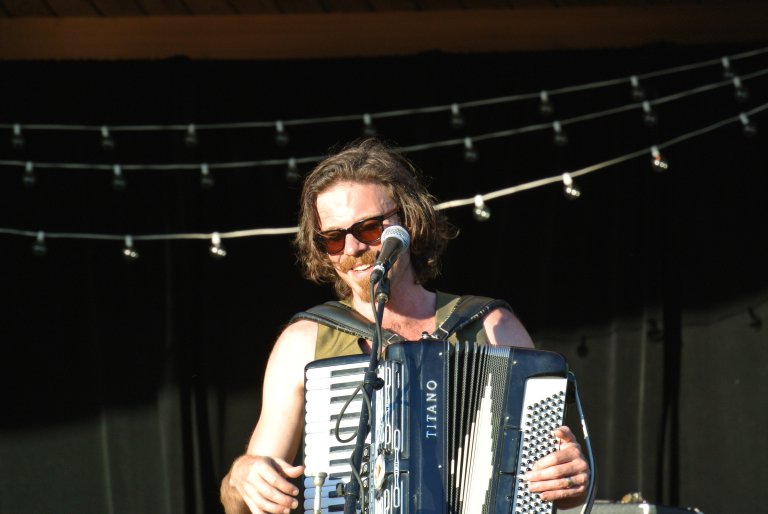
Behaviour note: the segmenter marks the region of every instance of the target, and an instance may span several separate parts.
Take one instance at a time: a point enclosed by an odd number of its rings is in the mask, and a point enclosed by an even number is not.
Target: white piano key
[[[311,390],[307,390],[305,393],[305,402],[310,405],[320,402],[324,404],[331,404],[331,400],[338,404],[343,405],[345,401],[352,397],[355,392],[354,388],[350,388],[348,389],[342,389],[333,391],[325,389]],[[358,395],[359,399],[355,397],[355,400],[362,401],[362,396]]]
[[[335,424],[335,419],[331,419],[335,416],[339,416],[341,412],[341,408],[334,410],[329,410],[319,409],[310,411],[305,414],[305,421],[308,423],[312,423],[326,421],[333,421]],[[351,402],[343,414],[348,415],[352,415],[355,419],[359,418],[359,414],[362,408],[362,402]]]
[[[367,367],[367,361],[363,360],[357,362],[353,362],[337,365],[315,366],[306,370],[305,376],[309,379],[326,378],[331,377],[333,373],[336,373],[353,370],[359,370],[359,374],[364,374],[365,370]]]

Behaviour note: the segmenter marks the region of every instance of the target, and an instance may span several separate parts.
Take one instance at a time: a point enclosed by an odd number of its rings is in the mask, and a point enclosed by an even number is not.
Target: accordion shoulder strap
[[[374,324],[365,318],[349,306],[337,301],[329,301],[296,314],[291,318],[290,323],[300,320],[309,320],[327,326],[331,328],[363,339],[372,340],[374,328]],[[383,337],[387,344],[403,341],[403,337],[384,328]]]
[[[506,301],[497,299],[492,299],[487,297],[466,295],[468,296],[461,296],[451,312],[432,334],[434,338],[444,339],[468,326],[470,324],[482,319],[487,314],[493,310],[502,307],[511,311],[512,309]]]
[[[291,318],[290,323],[300,320],[310,320],[351,335],[369,340],[373,338],[374,324],[369,321],[349,306],[337,301],[329,301],[296,314]],[[461,296],[455,304],[451,312],[433,333],[432,337],[444,339],[464,328],[468,325],[483,318],[486,314],[499,307],[512,309],[506,301],[479,296]],[[403,337],[384,328],[383,333],[385,345],[397,342],[404,341]]]

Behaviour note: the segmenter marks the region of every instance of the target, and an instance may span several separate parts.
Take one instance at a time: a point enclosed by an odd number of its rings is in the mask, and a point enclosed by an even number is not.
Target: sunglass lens
[[[339,232],[330,234],[323,234],[323,236],[319,238],[319,241],[324,248],[326,253],[333,254],[340,253],[344,248],[345,242],[345,238],[346,234],[340,231]]]
[[[355,228],[353,235],[360,241],[366,244],[370,244],[379,240],[382,234],[382,229],[383,225],[381,220],[368,220],[353,228]]]

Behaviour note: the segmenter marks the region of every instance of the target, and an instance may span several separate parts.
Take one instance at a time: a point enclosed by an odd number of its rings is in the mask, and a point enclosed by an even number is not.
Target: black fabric
[[[663,149],[671,168],[663,175],[650,170],[650,154],[575,179],[583,194],[578,201],[565,200],[560,182],[488,202],[492,218],[481,224],[468,206],[444,211],[461,232],[444,257],[442,276],[428,287],[507,299],[540,348],[563,353],[578,378],[599,467],[598,497],[613,500],[636,490],[652,503],[698,507],[708,514],[762,511],[768,502],[768,478],[765,398],[768,394],[768,243],[764,235],[768,220],[768,122],[764,111],[751,116],[759,132],[747,139],[738,122]],[[48,239],[45,257],[34,257],[31,239],[0,233],[2,281],[0,318],[0,514],[218,513],[218,482],[244,448],[258,416],[263,372],[273,341],[292,314],[333,296],[330,289],[309,284],[298,272],[289,236],[225,239],[226,259],[211,259],[208,240],[136,243],[141,258],[128,264],[122,257],[122,241]],[[328,61],[214,62],[174,59],[146,62],[0,62],[0,122],[101,124],[214,122],[288,119],[440,105],[623,77],[720,57],[762,45],[687,47],[661,43],[640,48],[477,55],[426,54],[409,57]],[[0,166],[0,228],[114,234],[194,233],[295,225],[299,184],[287,181],[282,167],[217,170],[213,189],[201,188],[199,171],[125,171],[127,189],[113,191],[110,171],[37,170],[37,185],[24,187],[21,166]],[[465,163],[461,144],[410,153],[439,201],[459,199],[575,169],[646,148],[768,102],[766,76],[744,81],[751,98],[738,104],[728,86],[658,105],[659,124],[646,128],[638,110],[564,126],[570,143],[555,148],[549,129],[476,142],[479,160]],[[288,128],[289,146],[277,147],[272,129],[199,132],[199,145],[187,148],[181,130],[150,134],[116,132],[114,151],[101,149],[99,132],[25,132],[25,147],[13,148],[9,129],[0,129],[0,159],[37,162],[200,163],[323,155],[332,145],[359,137],[363,121]],[[447,112],[374,120],[380,133],[402,145],[461,138],[554,120],[540,116],[535,100],[464,110],[465,128],[451,129]],[[565,119],[630,102],[628,80],[603,89],[551,96],[556,118]],[[651,99],[722,80],[718,66],[642,81]],[[732,64],[741,75],[768,67],[767,54]]]

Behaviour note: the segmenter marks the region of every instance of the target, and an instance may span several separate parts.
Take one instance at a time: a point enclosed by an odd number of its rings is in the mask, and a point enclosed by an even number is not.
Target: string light
[[[278,146],[282,147],[286,146],[289,142],[289,137],[285,129],[283,121],[279,120],[275,122],[275,127],[276,131],[275,136],[275,142]]]
[[[293,184],[298,183],[301,179],[301,174],[297,165],[295,158],[290,158],[287,165],[285,173],[285,177],[287,182]]]
[[[553,114],[554,110],[552,103],[550,99],[547,91],[544,90],[540,92],[539,97],[540,101],[539,106],[539,111],[541,115],[546,116],[550,116]]]
[[[47,252],[47,247],[45,239],[45,233],[42,231],[38,231],[35,237],[35,240],[32,247],[33,255],[38,256],[44,256]]]
[[[200,167],[200,173],[201,171],[200,179],[200,183],[203,188],[211,189],[215,185],[215,181],[213,177],[210,172],[209,165],[206,163],[202,163]]]
[[[740,113],[739,118],[742,124],[742,130],[745,136],[750,137],[754,137],[757,133],[757,127],[749,118],[745,113]]]
[[[139,257],[139,253],[135,248],[133,244],[133,239],[131,235],[126,235],[124,241],[124,246],[122,250],[123,257],[127,262],[131,262],[136,261]]]
[[[568,144],[568,138],[566,133],[562,130],[562,126],[560,121],[554,121],[552,127],[554,132],[553,139],[555,146],[562,147]]]
[[[368,137],[372,137],[377,134],[377,130],[372,121],[372,118],[370,114],[367,113],[363,115],[363,132],[364,136]]]
[[[740,78],[736,76],[737,77],[733,77],[732,81],[734,88],[734,92],[737,102],[745,102],[749,98],[749,94],[742,82]]]
[[[740,121],[744,125],[745,118],[749,123],[749,115],[768,109],[768,104],[764,104],[742,114],[734,118],[726,119],[714,124],[683,135],[666,142],[662,146],[668,146],[698,136],[735,121]],[[527,184],[523,184],[487,194],[480,197],[490,199],[546,184],[552,182],[551,178],[537,180]],[[602,168],[620,163],[637,156],[637,151],[596,165],[591,166],[570,174],[571,180],[575,176],[592,172]],[[278,233],[291,233],[295,232],[295,227],[288,229],[257,229],[246,231],[239,231],[238,234],[230,237],[248,237],[254,235],[262,235]],[[144,239],[175,239],[198,238],[201,235],[181,234],[166,234],[162,235],[144,236]],[[95,234],[58,234],[54,237],[65,237],[81,239],[110,239],[110,236]],[[0,233],[24,235],[28,235],[28,232],[9,229],[0,228]],[[666,169],[666,162],[662,159],[657,146],[656,151],[652,153],[656,160],[665,164],[664,169]],[[456,202],[463,202],[463,200],[450,202],[435,207],[437,208],[447,208],[446,205]],[[0,165],[5,164],[11,164],[16,165],[16,162],[6,161],[0,161]],[[94,169],[103,169],[104,165],[92,165]],[[683,96],[679,93],[668,97],[671,99]],[[295,159],[298,162],[308,162],[308,158]],[[135,167],[129,169],[138,169],[145,165],[132,165]],[[60,165],[64,168],[69,168],[74,167],[67,165]],[[171,165],[163,165],[164,169],[168,169]],[[274,160],[269,164],[275,164],[280,162]],[[117,170],[121,169],[119,165],[114,165]],[[216,241],[212,236],[208,236],[212,241]],[[558,178],[565,183],[562,176]],[[647,156],[648,149],[643,151]],[[655,104],[662,100],[655,100]],[[213,251],[215,244],[211,247]],[[704,88],[698,88],[699,91]],[[440,146],[448,146],[444,144]]]
[[[570,200],[574,200],[580,197],[581,193],[577,186],[576,186],[570,173],[562,173],[562,180],[564,187],[564,195]]]
[[[150,241],[193,240],[201,239],[215,241],[225,238],[237,238],[297,234],[297,227],[285,227],[281,228],[260,228],[234,231],[226,233],[202,234],[198,233],[186,234],[155,234],[134,236],[134,240]],[[659,163],[664,162],[658,150],[659,146],[667,147],[690,140],[741,120],[741,116],[734,116],[678,136],[650,149],[652,156],[658,158]],[[494,199],[553,184],[565,182],[562,174],[538,179],[530,182],[515,185],[480,195],[481,199]],[[568,174],[571,178],[581,176],[611,167],[647,155],[649,150],[645,148],[573,171]],[[56,238],[98,240],[123,240],[123,236],[86,233],[57,233],[47,232],[46,239]],[[434,206],[436,210],[442,210],[476,204],[476,196],[465,199],[457,199],[439,203]],[[0,227],[0,234],[13,235],[24,237],[36,237],[37,233],[31,231]],[[747,116],[768,110],[768,102],[742,114]]]
[[[22,178],[22,182],[24,186],[30,187],[34,186],[37,182],[37,178],[34,169],[34,165],[32,161],[26,161],[24,171]]]
[[[464,160],[469,163],[472,163],[477,161],[479,157],[478,153],[474,146],[472,139],[469,137],[464,137]]]
[[[103,149],[108,151],[113,150],[115,146],[115,142],[112,136],[111,136],[109,128],[106,126],[101,126],[101,145]]]
[[[651,164],[654,171],[659,172],[664,172],[669,168],[668,164],[661,154],[657,145],[653,145],[650,150],[652,158]]]
[[[480,198],[491,199],[499,198],[532,189],[563,181],[562,174],[554,177],[548,177],[494,191],[484,194]],[[218,235],[219,239],[226,237],[231,238],[254,237],[270,235],[281,235],[294,234],[298,231],[295,226],[285,228],[264,228],[241,230]],[[571,177],[583,175],[617,165],[647,154],[648,150],[643,149],[586,167],[570,173]],[[738,121],[739,117],[727,119],[679,136],[665,142],[663,146],[669,146],[683,142],[713,131],[724,126]],[[137,236],[133,238],[147,241],[191,239],[215,239],[213,234],[155,234],[151,235]],[[102,240],[124,239],[123,237],[103,234],[71,233],[48,233],[47,238],[91,239]],[[440,203],[435,205],[435,210],[441,210],[475,204],[475,197],[467,199],[458,199]],[[35,232],[0,227],[0,234],[14,235],[28,237],[35,237]],[[749,112],[751,113],[759,112],[768,109],[768,103]]]
[[[473,215],[476,220],[481,222],[488,221],[491,216],[491,211],[485,203],[482,195],[479,194],[474,196],[474,202]]]
[[[197,133],[196,128],[194,124],[190,124],[187,128],[186,132],[184,136],[184,141],[187,147],[193,147],[197,146],[198,142]]]
[[[630,82],[632,90],[631,92],[631,96],[634,101],[640,101],[645,100],[646,95],[644,90],[640,84],[637,76],[633,74],[630,78]]]
[[[722,71],[722,75],[724,79],[731,79],[735,76],[735,72],[733,71],[729,57],[726,56],[721,58]]]
[[[729,85],[729,82],[720,81],[655,99],[652,104],[658,105],[679,100],[692,95],[714,90]],[[474,141],[497,139],[549,128],[550,124],[537,124],[473,136]],[[571,124],[592,120],[633,110],[637,108],[636,104],[628,104],[623,106],[569,118],[560,122],[562,125]],[[246,161],[215,163],[210,166],[230,169],[283,165],[288,163],[287,159],[266,159]],[[180,170],[199,169],[200,164],[175,163],[177,164],[139,164],[123,165],[124,170]],[[99,170],[110,169],[112,165],[98,164],[72,163],[45,163],[37,162],[35,167],[46,169],[70,169]],[[463,138],[453,139],[401,147],[401,151],[408,153],[449,146],[463,144]],[[296,157],[297,163],[309,163],[321,161],[326,155]],[[768,74],[768,68],[740,77],[741,81],[758,77]],[[16,160],[0,160],[0,166],[22,166],[23,162]],[[176,130],[185,129],[186,125],[180,127],[175,125]],[[10,126],[0,123],[0,128]],[[78,126],[77,129],[84,129],[84,126]],[[44,126],[35,126],[39,129]],[[30,127],[25,125],[26,130]],[[128,130],[127,126],[122,128]]]
[[[14,124],[12,130],[11,144],[14,149],[20,149],[24,147],[25,141],[20,124]]]
[[[642,101],[643,117],[643,121],[646,126],[651,127],[655,126],[658,122],[657,114],[648,101]]]
[[[211,236],[211,241],[210,252],[211,256],[217,259],[221,259],[226,257],[227,253],[221,243],[221,237],[218,232],[214,232]]]
[[[459,129],[463,127],[465,123],[464,118],[462,114],[459,105],[456,103],[452,103],[451,107],[450,126],[454,129]]]
[[[653,71],[637,75],[638,80],[650,79],[717,65],[725,67],[724,62],[731,68],[731,61],[751,58],[768,53],[768,46],[721,58],[711,59]],[[599,89],[626,84],[626,77],[617,78],[582,84],[566,86],[561,88],[548,90],[550,95],[571,93]],[[487,106],[528,100],[540,98],[541,92],[535,92],[489,98],[460,103],[462,108]],[[375,113],[372,117],[381,118],[398,117],[438,112],[451,110],[451,105],[437,105],[408,109],[400,109]],[[217,130],[252,128],[267,128],[275,126],[275,121],[253,121],[245,122],[197,124],[196,129]],[[288,120],[284,123],[292,125],[304,125],[353,121],[361,118],[358,114],[308,118],[300,118]],[[170,124],[166,125],[156,124],[146,124],[142,125],[128,125],[112,126],[111,131],[172,131],[185,130],[188,125]],[[31,124],[25,124],[25,130],[91,131],[98,127],[91,125]],[[12,125],[0,123],[0,128],[11,128]]]
[[[122,172],[122,167],[118,164],[113,164],[113,172],[112,185],[113,189],[120,191],[126,189],[127,183],[125,178]]]

